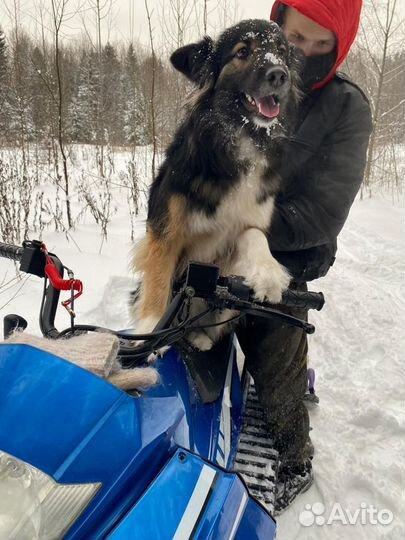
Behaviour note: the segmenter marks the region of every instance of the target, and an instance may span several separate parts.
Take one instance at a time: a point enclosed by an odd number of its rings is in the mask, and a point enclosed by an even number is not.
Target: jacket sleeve
[[[344,95],[342,106],[339,113],[314,154],[295,175],[292,186],[276,200],[269,236],[270,248],[275,251],[295,251],[309,248],[335,241],[347,218],[351,206],[362,182],[366,160],[368,142],[372,127],[370,108],[366,99],[357,88],[352,87]]]

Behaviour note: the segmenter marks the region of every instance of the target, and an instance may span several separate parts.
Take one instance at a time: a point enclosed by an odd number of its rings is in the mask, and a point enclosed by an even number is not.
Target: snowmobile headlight
[[[61,538],[87,506],[100,487],[101,483],[83,484],[59,484],[46,474],[33,466],[4,452],[0,451],[0,538],[11,540],[56,540]]]

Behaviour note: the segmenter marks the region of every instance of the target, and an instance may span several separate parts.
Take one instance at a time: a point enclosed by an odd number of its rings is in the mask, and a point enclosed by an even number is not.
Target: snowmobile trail
[[[401,540],[405,537],[403,473],[405,466],[405,389],[403,383],[405,376],[404,364],[405,340],[399,327],[404,318],[405,308],[403,284],[405,268],[401,237],[397,230],[384,232],[383,236],[376,229],[385,220],[383,215],[375,216],[375,222],[363,223],[363,211],[351,215],[339,239],[338,260],[327,276],[309,288],[324,291],[327,302],[322,313],[311,313],[310,320],[316,324],[317,332],[310,339],[310,364],[317,372],[317,392],[320,398],[320,407],[311,413],[312,437],[316,450],[314,461],[315,486],[298,499],[279,519],[279,539],[328,540],[354,539],[359,540]],[[357,509],[358,513],[356,523],[350,524],[350,514],[354,517]],[[378,520],[378,515],[388,518],[389,524]],[[385,512],[371,516],[374,509]],[[357,206],[368,201],[356,201]],[[301,524],[306,518],[309,525]]]
[[[367,231],[365,228],[354,225],[349,229],[345,230],[342,234],[344,244],[340,244],[339,258],[344,260],[346,267],[352,269],[354,273],[358,273],[362,275],[364,279],[368,280],[369,284],[379,291],[384,292],[395,302],[400,310],[405,314],[405,288],[403,279],[405,272],[405,261],[398,258],[399,248],[398,243],[392,242],[388,242],[382,238]],[[359,252],[358,248],[359,244],[363,249]]]

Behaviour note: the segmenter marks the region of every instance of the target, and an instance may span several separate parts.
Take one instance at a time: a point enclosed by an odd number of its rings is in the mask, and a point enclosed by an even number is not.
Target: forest
[[[132,214],[138,215],[141,191],[146,191],[164,150],[180,119],[185,98],[190,89],[186,81],[171,67],[168,59],[172,50],[196,36],[217,31],[240,19],[239,1],[219,0],[213,8],[210,1],[171,0],[162,6],[164,18],[146,3],[136,4],[136,10],[147,10],[149,41],[142,43],[130,36],[111,42],[103,25],[113,11],[113,3],[90,0],[78,7],[69,0],[49,0],[31,9],[39,24],[35,33],[21,22],[20,4],[15,0],[8,5],[11,19],[15,24],[0,30],[0,198],[1,205],[0,234],[3,240],[20,240],[32,228],[37,229],[51,224],[57,229],[72,229],[83,211],[89,211],[106,237],[111,211],[111,187],[118,182],[128,190]],[[398,196],[403,190],[405,150],[405,32],[402,8],[397,0],[366,0],[358,38],[343,69],[363,90],[370,102],[373,116],[373,128],[361,196],[371,196],[376,190],[385,189]],[[66,39],[64,30],[72,16],[72,8],[92,10],[95,23],[91,33],[84,23],[80,37]],[[85,174],[77,161],[78,145],[90,145],[86,152],[93,155],[93,169]],[[126,168],[114,179],[118,152],[126,152]],[[83,209],[72,214],[70,194],[80,193]],[[47,199],[41,186],[44,182],[55,187],[56,193]],[[89,173],[92,179],[99,179],[97,196],[88,185]],[[140,161],[149,168],[144,179],[139,171]],[[18,232],[11,232],[10,217],[17,226]],[[49,213],[53,219],[43,220],[42,213]]]

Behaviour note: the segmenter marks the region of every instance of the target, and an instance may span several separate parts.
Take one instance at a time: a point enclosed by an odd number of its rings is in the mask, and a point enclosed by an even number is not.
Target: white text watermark
[[[299,522],[304,527],[332,525],[336,523],[347,526],[359,524],[364,525],[377,525],[388,526],[394,521],[394,515],[389,509],[379,509],[372,505],[362,502],[358,508],[351,509],[345,507],[339,503],[334,503],[328,511],[323,503],[318,502],[305,505],[305,509],[299,514]]]

